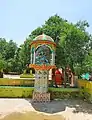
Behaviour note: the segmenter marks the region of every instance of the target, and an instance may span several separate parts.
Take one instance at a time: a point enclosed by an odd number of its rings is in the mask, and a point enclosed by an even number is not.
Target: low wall
[[[78,85],[80,89],[81,96],[85,99],[86,99],[92,103],[92,81],[82,80],[78,80]]]

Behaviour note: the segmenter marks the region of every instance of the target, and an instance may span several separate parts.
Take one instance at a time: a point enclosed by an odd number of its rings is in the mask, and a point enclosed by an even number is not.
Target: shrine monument
[[[50,93],[48,91],[48,83],[49,77],[48,79],[49,75],[49,70],[52,69],[56,68],[55,63],[55,54],[56,44],[52,38],[51,37],[44,34],[37,36],[31,43],[30,47],[31,49],[31,56],[30,63],[29,67],[32,68],[36,69],[35,70],[35,81],[34,88],[33,97],[33,101],[40,101],[38,102],[43,101],[41,102],[46,101],[50,101]]]

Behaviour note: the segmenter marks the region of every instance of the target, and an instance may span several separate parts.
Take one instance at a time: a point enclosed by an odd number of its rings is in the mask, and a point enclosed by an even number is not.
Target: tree
[[[52,37],[56,43],[56,65],[60,67],[66,67],[68,64],[71,68],[73,72],[76,66],[80,66],[82,68],[84,64],[86,65],[90,64],[86,61],[88,61],[92,62],[89,60],[91,59],[89,55],[88,54],[90,50],[91,52],[92,46],[92,36],[88,33],[86,31],[86,27],[89,27],[89,23],[88,25],[87,21],[79,21],[75,24],[70,23],[66,20],[62,18],[56,14],[57,15],[51,16],[46,22],[45,20],[45,24],[32,31],[31,33],[25,41],[24,44],[20,45],[20,46],[18,49],[16,42],[15,44],[12,39],[8,43],[4,38],[0,38],[0,52],[2,57],[1,58],[1,63],[3,60],[3,64],[5,60],[6,67],[4,68],[7,69],[9,71],[16,71],[14,72],[21,71],[19,72],[23,71],[30,62],[30,44],[31,42],[35,37],[44,33]],[[86,57],[88,57],[88,60],[87,59]]]
[[[6,53],[6,49],[8,44],[4,38],[0,38],[0,52],[3,58],[5,58]]]
[[[10,42],[6,42],[6,39],[2,38],[0,38],[0,51],[2,58],[1,60],[5,62],[4,71],[8,71],[6,72],[11,71],[12,71],[13,67],[12,64],[13,62],[12,61],[14,60],[14,56],[17,49],[17,44],[13,42],[13,40],[8,41]],[[3,64],[2,65],[3,67]]]
[[[5,64],[4,58],[3,60],[1,53],[0,55],[0,78],[4,77],[3,76],[3,71]]]
[[[13,40],[10,40],[7,45],[6,47],[5,54],[6,52],[5,57],[6,60],[13,58],[14,58],[15,53],[17,49],[17,47],[16,43],[13,42]]]
[[[86,20],[82,21],[81,20],[79,21],[75,24],[75,26],[83,31],[87,30],[86,29],[86,27],[89,27],[89,25],[87,21]]]
[[[85,69],[84,68],[85,72],[90,71],[88,72],[92,72],[92,49],[91,49],[88,54],[87,56],[86,54],[84,61],[83,62],[83,66]]]
[[[90,37],[88,34],[89,33],[84,32],[79,29],[77,29],[74,25],[73,27],[72,23],[68,30],[66,28],[65,34],[62,35],[61,33],[61,37],[60,44],[61,44],[63,53],[62,56],[62,58],[64,54],[65,63],[71,66],[71,67],[73,71],[74,66],[77,64],[82,64],[83,60],[84,60],[85,56],[88,52],[89,46],[88,48],[88,44]]]
[[[48,35],[52,37],[56,43],[57,44],[56,51],[56,65],[60,67],[61,66],[65,67],[66,65],[70,65],[71,68],[74,72],[74,66],[76,66],[76,64],[81,64],[81,66],[84,59],[86,54],[87,54],[89,47],[89,42],[91,38],[89,34],[86,31],[86,27],[88,27],[89,26],[87,22],[85,21],[80,21],[76,23],[78,24],[73,24],[68,22],[68,21],[63,19],[59,16],[57,15],[53,15],[55,16],[51,16],[46,22],[45,20],[45,24],[40,27],[39,27],[32,32],[29,36],[30,37],[31,35],[31,38],[36,36],[37,36],[43,32]]]
[[[17,68],[18,69],[20,70],[18,71],[24,71],[22,70],[26,69],[26,67],[30,62],[30,45],[31,41],[30,36],[28,39],[27,37],[24,43],[25,44],[20,45],[19,49],[16,51],[15,58],[14,56],[15,62],[17,62],[18,63]],[[18,67],[19,65],[20,67],[21,68]]]

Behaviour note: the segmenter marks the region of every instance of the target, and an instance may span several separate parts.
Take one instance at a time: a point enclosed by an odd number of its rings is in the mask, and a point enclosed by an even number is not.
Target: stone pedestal
[[[50,93],[45,93],[33,92],[33,100],[32,98],[33,102],[50,102]]]
[[[35,73],[35,82],[33,96],[33,101],[36,102],[49,102],[50,100],[50,93],[48,93],[48,77],[49,73],[48,75],[49,71],[45,70],[36,70]]]

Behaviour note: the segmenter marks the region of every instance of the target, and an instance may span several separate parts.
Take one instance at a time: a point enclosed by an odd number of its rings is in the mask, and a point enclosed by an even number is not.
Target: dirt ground
[[[48,103],[33,103],[32,100],[28,99],[0,99],[0,119],[3,120],[38,120],[36,119],[41,120],[92,120],[92,104],[85,102],[81,100],[60,100],[60,101],[58,100],[52,101]]]

